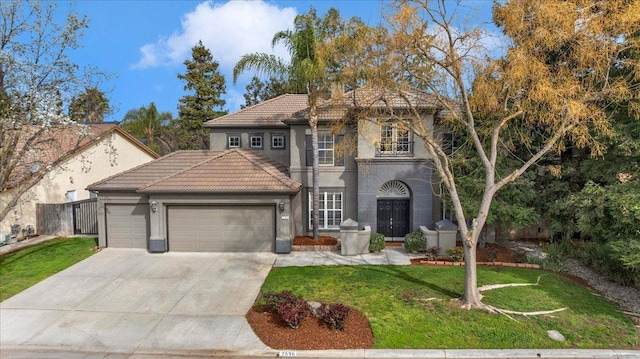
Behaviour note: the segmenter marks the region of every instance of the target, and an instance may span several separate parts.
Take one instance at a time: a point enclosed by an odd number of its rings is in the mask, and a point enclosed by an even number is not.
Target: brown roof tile
[[[420,109],[426,109],[435,110],[442,107],[437,96],[414,88],[409,88],[402,91],[390,91],[364,88],[346,92],[337,104],[335,99],[329,99],[318,102],[318,116],[320,121],[328,121],[341,119],[346,115],[349,110],[360,108],[378,109],[382,110],[388,107],[395,109],[409,109],[410,106]],[[309,109],[305,108],[293,114],[285,123],[308,123]]]
[[[302,186],[287,176],[285,167],[251,150],[234,149],[225,151],[183,151],[175,152],[156,160],[89,186],[88,190],[119,191],[131,191],[151,193],[191,193],[195,192],[208,193],[252,193],[275,192],[297,192]]]
[[[265,127],[287,127],[282,121],[290,118],[292,114],[307,107],[308,105],[307,95],[303,94],[286,94],[246,108],[234,113],[219,117],[208,121],[204,123],[204,127],[256,127],[260,126]]]

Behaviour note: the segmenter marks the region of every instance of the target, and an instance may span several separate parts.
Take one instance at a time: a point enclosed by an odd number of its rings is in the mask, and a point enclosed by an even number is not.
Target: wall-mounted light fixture
[[[151,205],[151,210],[153,213],[157,212],[157,203],[156,201],[152,201],[150,205]]]
[[[284,202],[280,202],[279,205],[278,204],[280,210],[283,211],[284,211],[285,207],[285,203]]]

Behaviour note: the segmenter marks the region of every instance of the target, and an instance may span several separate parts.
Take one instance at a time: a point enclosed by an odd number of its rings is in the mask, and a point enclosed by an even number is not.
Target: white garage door
[[[170,206],[168,210],[168,242],[170,251],[191,252],[259,252],[272,251],[275,240],[275,206]]]
[[[107,204],[106,207],[107,247],[128,248],[147,248],[148,229],[149,217],[149,204],[126,205],[114,204]]]

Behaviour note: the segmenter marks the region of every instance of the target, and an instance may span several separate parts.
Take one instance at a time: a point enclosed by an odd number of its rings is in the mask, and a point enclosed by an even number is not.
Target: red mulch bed
[[[332,330],[319,318],[307,317],[297,329],[293,329],[284,324],[277,315],[271,312],[267,306],[253,308],[247,313],[246,318],[253,330],[263,343],[275,349],[319,350],[324,349],[348,349],[373,348],[373,335],[367,319],[360,313],[352,309],[347,318],[344,331]]]
[[[318,241],[314,241],[312,236],[296,236],[293,240],[293,245],[337,245],[337,239],[333,237],[329,236],[319,236]]]

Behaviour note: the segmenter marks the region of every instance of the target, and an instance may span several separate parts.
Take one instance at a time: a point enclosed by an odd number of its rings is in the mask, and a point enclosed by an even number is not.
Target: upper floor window
[[[263,147],[263,135],[261,134],[252,134],[250,137],[250,147],[256,149],[262,149]]]
[[[457,140],[456,136],[452,133],[444,133],[442,136],[442,148],[444,152],[448,155],[452,154],[457,150],[458,146]]]
[[[228,135],[228,148],[240,148],[241,146],[241,139],[239,135]]]
[[[285,136],[282,134],[272,134],[271,139],[271,145],[272,149],[284,149],[285,147]]]
[[[323,132],[318,134],[318,156],[320,165],[333,166],[334,164],[334,136],[330,133]]]
[[[402,155],[411,154],[412,148],[412,143],[410,140],[410,133],[408,130],[400,128],[396,125],[387,125],[381,126],[380,133],[380,140],[378,150],[378,155]]]
[[[339,144],[343,136],[339,135],[334,136],[328,131],[319,131],[318,136],[318,146],[319,162],[320,166],[344,166],[344,157],[340,156],[336,158],[335,150],[335,146]],[[312,166],[313,162],[313,155],[311,135],[306,135],[305,141],[306,151],[306,166]]]

